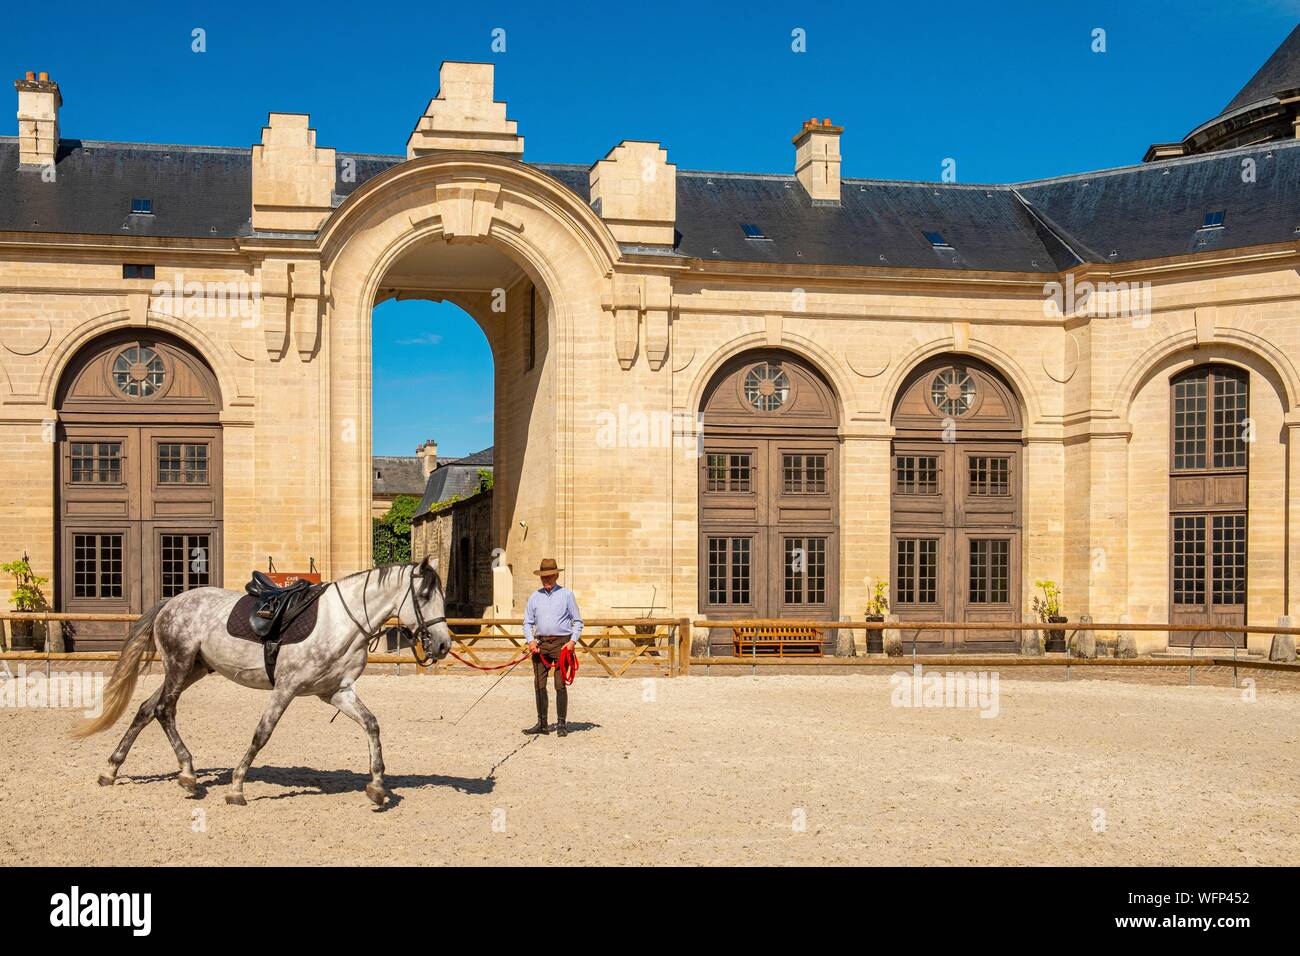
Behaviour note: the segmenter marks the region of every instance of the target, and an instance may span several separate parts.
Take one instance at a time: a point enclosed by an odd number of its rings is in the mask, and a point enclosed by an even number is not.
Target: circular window
[[[143,346],[131,346],[120,353],[114,361],[111,372],[113,383],[120,392],[129,397],[147,397],[156,394],[162,387],[165,374],[163,359],[153,349]]]
[[[767,412],[775,411],[782,407],[789,397],[790,388],[789,381],[785,373],[779,366],[769,363],[765,363],[756,366],[749,371],[744,380],[744,394],[747,401],[758,411]]]
[[[964,369],[958,368],[948,368],[938,373],[931,382],[931,398],[938,410],[946,416],[957,417],[969,411],[973,405],[976,389],[974,378]]]

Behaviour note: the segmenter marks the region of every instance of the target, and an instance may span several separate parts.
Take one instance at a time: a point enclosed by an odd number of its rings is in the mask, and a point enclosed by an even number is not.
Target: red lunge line
[[[558,661],[554,663],[549,663],[539,650],[536,655],[549,670],[554,670],[558,665],[561,669],[561,675],[565,685],[572,685],[579,667],[578,659],[571,643],[566,643],[561,651]]]
[[[453,651],[449,651],[450,656],[469,667],[482,671],[492,671],[512,667],[524,660],[529,656],[525,649],[525,653],[514,660],[503,664],[491,666],[480,665],[461,657]]]

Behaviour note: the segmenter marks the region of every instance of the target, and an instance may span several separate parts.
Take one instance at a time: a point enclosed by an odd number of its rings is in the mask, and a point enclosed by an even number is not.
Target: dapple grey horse
[[[386,565],[333,582],[319,595],[316,624],[308,636],[298,643],[282,645],[275,668],[275,686],[267,676],[261,643],[230,636],[226,623],[242,593],[211,587],[195,588],[157,604],[133,624],[105,691],[102,715],[72,730],[79,737],[110,728],[125,710],[133,694],[146,652],[156,645],[164,667],[163,685],[142,704],[98,781],[111,786],[139,733],[156,717],[173,747],[180,765],[179,784],[192,794],[198,787],[192,759],[176,728],[176,703],[183,691],[213,671],[246,687],[270,690],[270,697],[246,754],[233,772],[226,803],[244,806],[243,781],[259,750],[265,745],[292,699],[313,694],[333,706],[362,726],[368,735],[372,781],[364,788],[371,801],[381,807],[387,798],[378,722],[357,696],[354,683],[366,667],[368,644],[391,617],[413,631],[428,656],[440,660],[450,651],[451,637],[445,622],[443,587],[427,557],[422,563]]]

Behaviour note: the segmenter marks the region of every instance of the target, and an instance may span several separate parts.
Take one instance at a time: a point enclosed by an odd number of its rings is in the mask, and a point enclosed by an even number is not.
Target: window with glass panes
[[[787,537],[784,541],[784,603],[788,605],[821,604],[826,602],[827,539],[823,537]]]
[[[119,533],[76,533],[72,535],[73,555],[73,595],[79,598],[123,598],[123,535]]]
[[[725,604],[746,605],[751,603],[752,547],[752,538],[739,536],[717,536],[707,538],[706,570],[708,581],[709,604]]]
[[[895,460],[895,490],[898,494],[909,495],[938,495],[938,460],[937,456],[921,455],[896,455]]]
[[[1171,511],[1170,518],[1170,599],[1176,623],[1245,622],[1247,567],[1247,490],[1250,442],[1248,373],[1241,369],[1220,364],[1195,367],[1175,377],[1170,384],[1171,421],[1170,452]],[[1185,634],[1175,636],[1186,644]]]
[[[746,493],[751,491],[751,456],[747,453],[716,453],[712,452],[707,454],[707,483],[706,487],[709,492],[734,492]]]
[[[208,445],[204,443],[159,443],[158,448],[158,484],[207,484],[209,480],[209,458]]]
[[[933,604],[937,602],[938,563],[938,541],[933,538],[899,538],[896,547],[895,590],[895,603],[902,605],[921,604]]]
[[[822,454],[783,454],[783,490],[785,494],[825,494],[827,486],[826,456]]]
[[[969,540],[969,572],[968,603],[973,604],[1004,604],[1009,600],[1010,586],[1010,543],[1009,539],[978,538]]]
[[[70,460],[70,482],[77,484],[120,484],[122,480],[122,442],[71,442],[69,446]]]
[[[206,534],[162,534],[160,542],[160,593],[163,598],[171,597],[189,589],[210,585],[210,536]]]

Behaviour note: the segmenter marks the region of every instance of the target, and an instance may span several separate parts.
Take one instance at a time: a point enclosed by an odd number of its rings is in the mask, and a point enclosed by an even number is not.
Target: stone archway
[[[598,313],[618,251],[607,228],[577,196],[539,170],[507,158],[482,154],[446,153],[412,159],[365,183],[330,217],[321,234],[329,302],[326,345],[329,385],[328,456],[330,477],[329,572],[336,576],[369,563],[368,503],[370,492],[371,402],[371,310],[378,299],[395,293],[389,278],[419,256],[454,258],[474,249],[517,270],[518,280],[507,287],[433,288],[423,291],[455,301],[481,322],[493,343],[499,388],[528,340],[526,322],[530,302],[543,320],[534,327],[536,368],[523,370],[528,396],[503,419],[498,395],[497,442],[520,449],[514,461],[499,453],[497,539],[512,567],[552,553],[566,562],[572,553],[565,516],[571,513],[573,455],[569,427],[575,399],[575,352],[589,346],[572,340],[573,317]],[[526,528],[515,516],[526,509]],[[412,411],[429,408],[415,400]],[[521,576],[515,590],[530,583]]]

